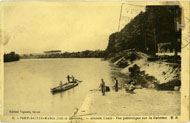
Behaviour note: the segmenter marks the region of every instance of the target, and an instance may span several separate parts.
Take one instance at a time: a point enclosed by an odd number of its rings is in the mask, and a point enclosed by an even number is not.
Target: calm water
[[[68,116],[72,114],[75,108],[79,108],[86,95],[91,92],[88,90],[98,88],[101,81],[99,80],[103,77],[107,85],[111,85],[111,74],[110,76],[111,67],[107,61],[101,61],[101,59],[89,58],[80,59],[76,58],[72,58],[70,59],[21,59],[20,61],[16,62],[5,63],[5,81],[4,86],[5,84],[4,90],[5,94],[4,103],[4,107],[5,115],[21,115],[14,112],[14,114],[10,113],[11,110],[18,111],[22,110],[23,111],[41,111],[40,115],[66,115]],[[65,92],[59,93],[52,95],[49,88],[56,87],[61,79],[63,82],[67,82],[66,75],[74,75],[78,79],[84,81],[76,87]]]

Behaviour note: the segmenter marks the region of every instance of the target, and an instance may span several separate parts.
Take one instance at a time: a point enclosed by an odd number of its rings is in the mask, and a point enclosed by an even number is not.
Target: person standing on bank
[[[114,79],[115,83],[115,91],[118,92],[118,81],[115,77]]]
[[[100,86],[102,94],[103,95],[105,95],[105,83],[103,79],[101,79],[101,83]]]

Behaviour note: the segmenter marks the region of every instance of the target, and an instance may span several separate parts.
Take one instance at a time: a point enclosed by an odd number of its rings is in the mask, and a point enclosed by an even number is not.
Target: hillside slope
[[[121,68],[121,73],[129,75],[130,79],[134,80],[138,84],[142,86],[142,87],[151,88],[155,88],[161,90],[179,90],[179,89],[181,85],[181,79],[180,75],[181,69],[180,64],[174,63],[169,63],[161,60],[152,62],[146,59],[150,57],[148,55],[142,52],[133,50],[134,51],[127,51],[119,53],[114,57],[113,57],[109,60],[111,61],[116,65]],[[133,69],[133,71],[130,70]]]

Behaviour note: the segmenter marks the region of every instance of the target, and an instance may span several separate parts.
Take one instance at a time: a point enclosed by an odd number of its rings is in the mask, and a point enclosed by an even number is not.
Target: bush
[[[181,86],[181,80],[175,79],[173,80],[172,80],[166,83],[159,84],[157,87],[158,90],[168,90],[173,91],[175,86]]]

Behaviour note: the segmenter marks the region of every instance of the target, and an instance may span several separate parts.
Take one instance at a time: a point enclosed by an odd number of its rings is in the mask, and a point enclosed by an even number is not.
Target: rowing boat
[[[62,92],[70,89],[73,88],[79,84],[76,82],[68,82],[70,83],[66,83],[62,85],[58,86],[54,88],[51,88],[51,91],[53,94],[58,92]]]

